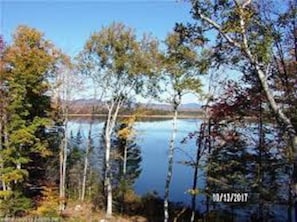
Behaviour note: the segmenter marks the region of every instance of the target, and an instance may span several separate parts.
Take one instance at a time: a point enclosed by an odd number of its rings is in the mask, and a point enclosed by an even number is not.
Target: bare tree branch
[[[209,24],[217,30],[230,44],[236,47],[241,48],[241,46],[238,42],[231,38],[228,34],[224,32],[221,26],[213,20],[204,14],[202,13],[200,9],[198,9],[198,13],[201,19],[208,23]]]

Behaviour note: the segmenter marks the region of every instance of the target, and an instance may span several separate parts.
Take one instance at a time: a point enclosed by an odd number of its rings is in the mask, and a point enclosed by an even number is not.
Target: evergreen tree
[[[135,119],[135,115],[131,117],[126,119],[117,124],[115,131],[113,142],[112,141],[114,151],[115,159],[113,164],[114,176],[114,181],[113,181],[116,185],[120,203],[120,210],[121,212],[125,211],[125,205],[126,193],[132,190],[136,179],[140,176],[141,172],[141,160],[142,162],[141,152],[140,148],[135,141],[135,135],[133,127]]]
[[[43,171],[45,167],[43,159],[53,153],[49,149],[47,137],[44,136],[44,127],[52,123],[48,116],[51,111],[50,97],[46,94],[48,91],[48,85],[47,78],[54,72],[56,62],[58,59],[58,52],[51,43],[44,38],[42,33],[35,29],[24,26],[19,26],[13,36],[13,40],[12,44],[7,46],[3,53],[3,62],[5,65],[5,69],[1,71],[1,87],[4,80],[7,96],[5,123],[1,130],[4,135],[0,141],[3,141],[1,153],[2,157],[1,182],[2,180],[1,195],[1,199],[7,201],[13,202],[17,199],[24,200],[32,197],[38,194],[41,187]],[[29,201],[22,201],[24,207],[18,207],[17,213],[27,208],[31,204],[24,204]],[[2,202],[2,208],[9,207]]]
[[[239,209],[248,214],[252,215],[253,220],[265,220],[269,218],[269,215],[275,215],[276,211],[271,205],[273,203],[279,203],[288,198],[285,190],[289,188],[282,185],[282,181],[288,180],[289,175],[286,171],[288,164],[286,157],[284,144],[277,135],[277,131],[269,124],[265,120],[268,118],[263,95],[253,83],[251,88],[245,89],[240,85],[233,82],[229,81],[225,88],[225,92],[215,99],[214,103],[211,107],[212,111],[212,137],[213,143],[212,148],[209,153],[207,164],[207,191],[210,196],[214,193],[221,193],[240,192],[249,194],[248,203],[240,204],[231,203],[219,204],[220,208],[228,211],[233,217],[235,214],[235,209]],[[253,119],[253,121],[246,121],[248,117]],[[278,138],[278,143],[274,140]]]
[[[81,176],[83,172],[83,159],[84,153],[83,149],[84,145],[84,139],[81,133],[81,130],[77,130],[76,136],[73,136],[72,130],[70,133],[69,146],[68,144],[69,150],[66,152],[68,153],[67,162],[67,172],[66,185],[68,192],[70,198],[73,199],[79,199],[79,198],[81,194],[81,189],[80,189],[82,182],[82,178]]]
[[[140,148],[135,141],[135,135],[133,127],[135,117],[132,117],[119,123],[115,130],[116,134],[115,140],[113,141],[116,151],[118,166],[118,178],[124,181],[131,188],[135,181],[139,176],[141,172],[140,164],[142,159],[141,156],[141,152]]]

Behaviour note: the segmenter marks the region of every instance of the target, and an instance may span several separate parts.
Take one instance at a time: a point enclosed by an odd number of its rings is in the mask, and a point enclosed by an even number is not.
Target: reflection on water
[[[137,194],[142,195],[148,193],[156,192],[161,197],[163,197],[167,166],[167,157],[168,145],[172,127],[172,120],[155,120],[153,121],[138,121],[135,125],[136,134],[135,143],[140,147],[142,156],[141,167],[142,170],[140,175],[136,180],[134,187]],[[170,191],[170,201],[177,202],[190,206],[191,202],[191,197],[186,191],[192,188],[193,174],[194,168],[181,164],[182,161],[191,161],[195,158],[196,152],[195,140],[190,140],[186,143],[180,143],[188,134],[198,130],[202,120],[188,119],[182,119],[177,122],[178,130],[176,141],[176,146],[172,181]],[[250,221],[248,220],[243,220],[251,217],[251,212],[257,211],[258,202],[243,204],[239,208],[235,208],[231,211],[238,216],[235,221]],[[250,128],[241,129],[241,133],[249,136],[251,141],[246,140],[243,149],[250,150],[249,154],[250,158],[258,153],[252,148],[256,145],[252,143],[256,140],[255,126],[251,124]],[[83,137],[86,139],[89,127],[89,120],[72,119],[69,124],[69,131],[75,132],[80,130]],[[271,217],[277,218],[277,221],[283,221],[287,220],[288,205],[284,204],[273,203],[273,209],[274,213]],[[103,120],[97,120],[93,126],[93,130],[92,135],[95,147],[100,147],[100,136],[103,126]],[[91,163],[97,165],[99,170],[103,159],[102,150],[96,148],[91,158]],[[198,195],[196,208],[201,212],[205,212],[206,208],[206,198],[204,194]],[[198,178],[198,189],[204,190],[206,183],[206,178],[203,168],[199,170]],[[223,204],[217,204],[214,206],[211,202],[209,210],[211,211],[214,207],[222,209],[232,208],[233,205]],[[218,154],[225,158],[233,152],[237,152],[237,148],[232,145],[226,150],[227,154]],[[280,194],[287,198],[286,186],[284,186]],[[257,166],[252,163],[248,165],[251,170]],[[273,139],[274,136],[271,132],[266,138]],[[228,179],[228,175],[221,174],[220,177]],[[215,173],[217,169],[213,168],[212,173]],[[253,176],[251,173],[242,176]],[[213,189],[220,190],[220,186]],[[230,159],[230,161],[236,161],[236,155],[234,160]],[[284,175],[281,179],[287,179]],[[241,167],[244,171],[244,167],[237,165]],[[249,193],[250,197],[254,195]],[[222,173],[219,169],[217,172]],[[246,179],[252,181],[251,179],[245,178]]]
[[[165,183],[165,179],[167,167],[167,156],[168,144],[171,132],[172,124],[171,120],[166,121],[144,122],[138,122],[136,126],[139,143],[142,148],[143,158],[143,171],[140,177],[135,184],[135,189],[137,193],[142,194],[152,191],[156,191],[162,198],[163,196]],[[172,182],[170,193],[170,200],[177,202],[182,202],[190,205],[190,196],[185,192],[192,187],[192,179],[193,171],[190,167],[177,163],[188,159],[188,156],[194,157],[195,151],[194,140],[186,144],[180,144],[180,141],[191,132],[197,130],[197,125],[200,121],[188,120],[179,120],[177,125],[179,129],[176,140],[175,164],[174,163]]]
[[[141,147],[142,159],[141,168],[142,166],[142,172],[134,185],[136,193],[140,194],[140,195],[151,192],[157,192],[162,198],[164,193],[165,178],[167,167],[167,158],[168,142],[170,137],[172,125],[172,120],[167,120],[157,121],[153,121],[137,122],[135,126],[136,134],[136,143]],[[199,120],[188,119],[178,120],[178,131],[176,139],[176,146],[174,170],[172,181],[170,196],[170,200],[177,202],[182,202],[187,205],[190,204],[190,195],[185,192],[192,187],[192,177],[193,171],[190,167],[177,163],[180,161],[189,160],[189,157],[194,157],[195,151],[195,141],[190,141],[186,144],[182,144],[179,142],[191,132],[197,130],[197,126],[200,122]],[[85,119],[72,119],[69,124],[69,131],[77,132],[79,129],[83,137],[86,139],[89,127],[89,121]],[[100,134],[102,131],[103,124],[102,120],[97,120],[93,126],[93,130],[92,135],[95,147],[98,147],[100,142]],[[98,153],[95,155],[100,158],[100,154]],[[92,156],[93,162],[96,162]]]

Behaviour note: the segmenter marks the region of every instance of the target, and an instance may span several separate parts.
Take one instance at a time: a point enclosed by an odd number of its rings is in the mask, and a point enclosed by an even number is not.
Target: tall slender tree
[[[198,55],[197,52],[192,44],[187,42],[185,38],[179,32],[173,32],[167,36],[165,43],[167,48],[163,58],[164,64],[163,76],[169,90],[166,92],[170,94],[168,99],[172,107],[173,114],[172,127],[172,132],[169,144],[168,157],[168,167],[165,185],[164,202],[164,222],[169,221],[169,205],[168,207],[170,186],[173,171],[173,167],[175,142],[177,131],[177,125],[178,111],[183,95],[190,92],[196,93],[200,93],[202,85],[198,75],[205,73],[207,66],[206,60],[202,60]]]
[[[81,201],[84,201],[85,197],[86,190],[87,176],[89,165],[89,156],[92,149],[93,140],[92,137],[93,126],[95,118],[95,107],[93,107],[92,110],[92,115],[90,124],[88,132],[87,141],[85,152],[84,161],[83,176],[82,183],[81,198],[80,196]]]
[[[49,77],[50,88],[51,102],[53,111],[51,114],[51,118],[55,123],[55,128],[60,141],[59,150],[59,189],[60,203],[59,210],[62,211],[65,209],[66,203],[66,198],[67,158],[69,154],[69,146],[70,142],[68,139],[68,135],[69,131],[68,127],[69,117],[70,101],[75,97],[79,96],[80,92],[79,90],[82,90],[84,86],[83,82],[80,77],[79,73],[69,57],[61,53],[60,54],[59,59],[56,65],[56,72]]]
[[[107,27],[103,27],[101,31],[93,33],[85,45],[84,49],[80,54],[80,67],[82,72],[93,78],[97,88],[100,92],[101,103],[105,106],[107,113],[104,130],[103,129],[105,153],[104,182],[106,201],[106,217],[112,217],[112,175],[110,159],[111,145],[111,135],[114,130],[119,111],[131,97],[131,96],[141,92],[144,88],[144,84],[145,76],[151,77],[154,72],[154,68],[159,63],[157,50],[158,44],[156,40],[145,36],[142,40],[138,41],[134,32],[132,29],[120,23],[114,23]]]

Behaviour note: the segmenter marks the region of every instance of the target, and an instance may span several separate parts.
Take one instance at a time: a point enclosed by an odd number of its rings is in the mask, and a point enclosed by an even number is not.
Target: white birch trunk
[[[124,150],[123,165],[123,173],[122,171],[124,180],[126,179],[127,165],[127,145],[125,145]]]
[[[113,210],[112,209],[113,196],[112,195],[112,183],[111,185],[112,179],[112,175],[110,162],[111,144],[111,135],[115,125],[119,110],[123,101],[122,101],[117,100],[112,102],[111,106],[109,108],[105,130],[105,173],[104,184],[106,195],[106,217],[108,218],[112,217]]]
[[[92,118],[89,129],[88,136],[88,140],[86,150],[84,162],[83,177],[82,185],[81,196],[81,201],[84,201],[85,197],[86,185],[87,176],[88,162],[88,157],[91,146],[92,134],[91,136],[92,132],[93,118],[92,116]]]
[[[61,196],[62,200],[61,210],[65,210],[66,204],[66,180],[67,162],[67,158],[68,140],[67,134],[68,120],[68,107],[67,110],[65,114],[65,127],[64,138],[63,147],[62,154],[63,152],[62,175],[62,179],[61,184],[62,182],[61,188],[62,188],[61,192]]]
[[[66,134],[67,130],[68,119],[68,115],[66,115],[65,122],[65,129],[63,141],[61,144],[60,149],[60,184],[59,186],[60,190],[59,194],[60,200],[60,208],[59,206],[60,211],[61,211],[65,210],[66,204],[66,180],[67,162],[67,153],[68,143],[68,139]]]
[[[60,197],[59,211],[63,211],[64,210],[63,197],[63,158],[64,160],[63,155],[63,143],[62,141],[60,145],[59,160],[59,199]],[[63,140],[64,142],[64,139]]]
[[[69,73],[66,71],[67,72],[63,73],[62,80],[63,87],[62,92],[62,101],[63,99],[62,109],[64,117],[64,130],[62,138],[63,138],[60,149],[60,186],[59,184],[60,192],[59,190],[60,205],[59,207],[60,211],[64,211],[66,206],[66,179],[67,163],[67,159],[68,139],[67,133],[68,131],[68,122],[69,118],[68,115],[69,110],[68,103],[70,87],[69,77]]]
[[[168,156],[168,164],[167,175],[165,184],[164,203],[164,222],[168,222],[169,220],[169,197],[170,187],[173,171],[174,152],[175,146],[175,140],[177,132],[177,123],[178,111],[178,107],[180,103],[180,98],[177,99],[175,96],[174,100],[173,113],[174,111],[172,126],[172,133],[169,145]]]
[[[110,138],[109,127],[109,126],[106,127],[105,140],[105,182],[106,200],[106,215],[107,217],[111,217],[112,215],[112,195],[111,176],[110,157],[111,143]]]

